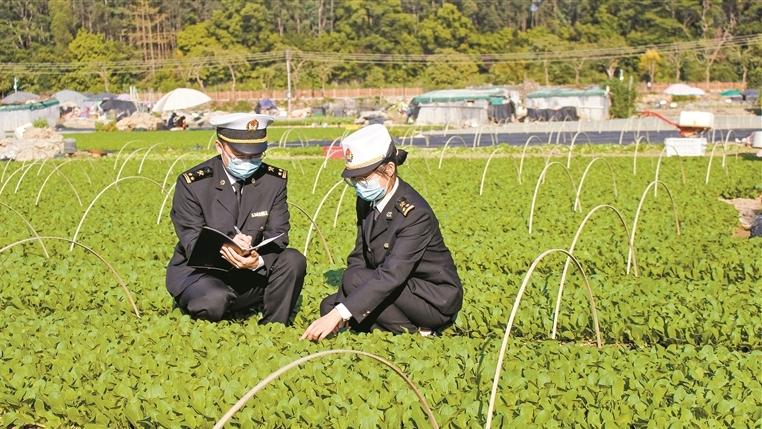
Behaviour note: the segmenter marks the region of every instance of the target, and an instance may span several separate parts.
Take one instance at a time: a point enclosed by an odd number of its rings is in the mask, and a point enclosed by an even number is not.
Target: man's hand
[[[240,233],[237,233],[232,239],[238,246],[244,249],[248,249],[251,246],[253,239],[251,236]],[[245,253],[244,256],[246,255]]]
[[[327,337],[328,335],[337,333],[342,324],[343,320],[337,309],[334,308],[332,311],[312,323],[303,334],[300,339],[306,339],[317,342]]]
[[[246,256],[239,255],[235,248],[229,245],[224,245],[220,250],[221,256],[233,266],[238,269],[247,269],[251,270],[259,268],[260,260],[259,262],[260,257],[258,253],[253,250]]]

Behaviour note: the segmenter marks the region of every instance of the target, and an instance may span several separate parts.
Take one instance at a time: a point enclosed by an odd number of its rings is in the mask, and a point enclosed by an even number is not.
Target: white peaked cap
[[[239,152],[247,154],[255,154],[263,152],[267,149],[267,127],[274,120],[271,116],[249,113],[233,113],[213,117],[210,120],[210,124],[216,127],[217,135],[217,139],[230,145]]]
[[[372,124],[358,130],[344,138],[341,142],[341,146],[345,161],[345,168],[342,174],[343,178],[363,176],[371,172],[392,154],[390,152],[394,149],[391,136],[386,128],[380,124]]]

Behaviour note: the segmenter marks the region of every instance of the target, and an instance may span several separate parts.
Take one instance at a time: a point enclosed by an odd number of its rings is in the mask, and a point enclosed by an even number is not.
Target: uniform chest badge
[[[264,210],[266,211],[251,212],[251,217],[267,217],[268,215],[268,211]]]

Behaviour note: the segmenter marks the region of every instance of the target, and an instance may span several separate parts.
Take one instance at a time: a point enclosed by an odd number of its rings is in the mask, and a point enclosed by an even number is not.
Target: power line
[[[530,50],[517,52],[437,54],[417,54],[318,52],[288,50],[291,61],[304,61],[314,63],[412,65],[425,65],[433,63],[462,64],[477,63],[488,65],[511,63],[554,63],[568,61],[598,61],[637,57],[651,49],[655,50],[662,54],[682,54],[704,50],[725,49],[745,46],[753,42],[762,41],[762,34],[754,34],[726,39],[707,39],[651,45],[540,51]],[[25,73],[37,75],[70,73],[75,72],[90,74],[108,73],[123,74],[138,74],[156,70],[168,70],[189,69],[203,67],[235,67],[239,66],[281,62],[288,51],[271,51],[269,52],[173,58],[150,62],[139,60],[77,62],[15,63],[0,63],[0,72]]]

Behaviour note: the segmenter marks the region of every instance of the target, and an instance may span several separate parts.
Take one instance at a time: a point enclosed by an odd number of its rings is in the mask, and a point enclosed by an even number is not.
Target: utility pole
[[[291,110],[291,100],[292,96],[291,91],[291,71],[290,62],[291,58],[290,51],[286,49],[285,56],[286,61],[287,79],[287,118],[291,117],[290,116]]]

